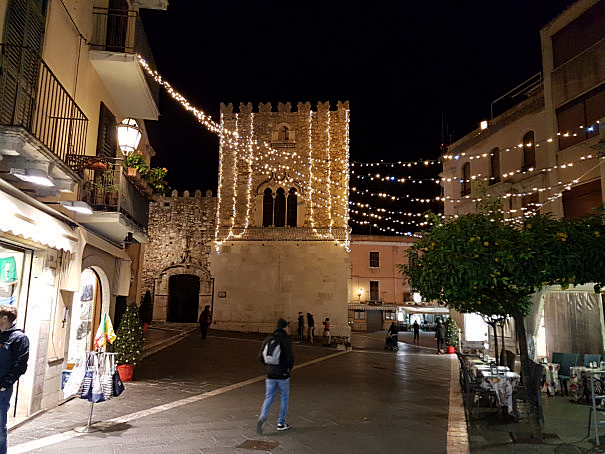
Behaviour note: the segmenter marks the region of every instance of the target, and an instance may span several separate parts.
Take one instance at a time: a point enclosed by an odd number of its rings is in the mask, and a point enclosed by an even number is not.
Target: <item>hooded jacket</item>
[[[26,372],[29,355],[29,340],[22,330],[13,326],[7,330],[0,332],[0,388],[7,388],[11,386],[18,380],[20,376]]]
[[[290,377],[294,362],[294,357],[291,342],[286,332],[282,329],[277,329],[273,332],[273,336],[278,340],[281,349],[280,362],[278,365],[265,364],[262,352],[266,343],[269,338],[265,339],[259,352],[259,360],[265,365],[268,379],[286,379]]]

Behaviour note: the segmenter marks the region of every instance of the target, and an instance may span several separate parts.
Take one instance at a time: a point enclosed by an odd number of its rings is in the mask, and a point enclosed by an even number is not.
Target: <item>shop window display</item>
[[[19,298],[20,284],[22,280],[24,253],[20,251],[10,249],[0,244],[0,304],[5,304],[18,305]]]
[[[90,350],[95,305],[95,296],[98,290],[98,280],[96,275],[91,269],[87,269],[82,272],[81,279],[81,290],[74,295],[71,318],[68,364],[75,364],[78,360],[86,357],[86,353]]]

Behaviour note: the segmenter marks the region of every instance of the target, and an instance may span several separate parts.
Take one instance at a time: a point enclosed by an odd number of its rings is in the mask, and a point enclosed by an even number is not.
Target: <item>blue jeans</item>
[[[275,398],[277,390],[279,387],[280,397],[280,410],[278,424],[284,424],[288,408],[290,379],[276,379],[266,378],[266,392],[265,399],[262,406],[260,417],[259,419],[266,420],[268,413]]]
[[[13,389],[12,390],[12,386],[3,391],[0,391],[0,454],[7,454],[7,420],[9,407]]]

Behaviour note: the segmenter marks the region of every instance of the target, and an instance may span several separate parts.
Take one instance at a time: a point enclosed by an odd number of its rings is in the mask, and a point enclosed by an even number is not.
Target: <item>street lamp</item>
[[[358,294],[359,302],[361,302],[361,298],[363,293],[363,289],[359,288],[358,290]]]
[[[135,120],[131,118],[127,118],[117,125],[118,141],[119,146],[124,156],[127,157],[137,149],[139,142],[141,138],[142,132]]]

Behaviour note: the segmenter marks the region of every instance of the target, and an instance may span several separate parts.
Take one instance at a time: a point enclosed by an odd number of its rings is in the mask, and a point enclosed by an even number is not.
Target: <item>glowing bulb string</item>
[[[498,150],[498,152],[510,152],[522,150],[525,147],[529,148],[533,146],[538,147],[546,143],[553,143],[555,138],[559,138],[578,137],[582,132],[577,132],[567,131],[563,132],[559,131],[555,135],[531,142],[525,143],[521,142],[520,144],[505,147],[493,146],[488,147],[493,151],[473,154],[468,154],[469,159],[478,159],[492,156],[494,150]],[[601,123],[597,119],[594,124],[588,127],[581,125],[578,127],[578,131],[583,131],[591,133],[597,133],[597,126]],[[446,154],[441,157],[445,160],[452,160],[450,159],[458,160],[462,156],[467,156],[466,152],[458,153]]]
[[[519,169],[501,174],[499,178],[506,178],[518,175],[528,176],[534,174],[545,172],[550,172],[557,169],[565,169],[569,167],[573,167],[573,165],[590,160],[597,157],[591,154],[581,156],[577,159],[561,164],[555,165],[551,167],[537,168],[530,168],[526,170]],[[458,181],[462,183],[470,181],[491,181],[496,180],[496,177],[483,177],[483,174],[479,173],[470,176],[470,178],[466,179],[459,177],[447,177],[441,178],[442,182]],[[451,169],[444,168],[444,173]]]

